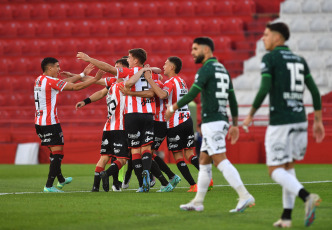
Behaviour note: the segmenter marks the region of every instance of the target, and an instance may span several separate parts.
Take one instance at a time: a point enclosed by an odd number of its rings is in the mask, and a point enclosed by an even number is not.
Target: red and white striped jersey
[[[57,115],[57,97],[59,92],[63,90],[67,83],[63,80],[44,75],[41,75],[35,80],[34,89],[35,106],[36,110],[35,115],[35,124],[42,126],[51,125],[56,124],[60,122]]]
[[[156,111],[154,116],[154,120],[156,121],[165,122],[165,115],[167,99],[160,99],[160,98],[156,96],[155,99]],[[162,89],[163,87],[163,83],[159,80],[154,82]]]
[[[104,78],[106,86],[107,87],[111,87],[113,83],[114,84],[115,83],[117,79],[114,77],[108,77]]]
[[[184,80],[178,76],[174,76],[165,82],[164,85],[163,90],[164,90],[168,92],[167,104],[171,105],[175,103],[181,99],[184,95],[188,93],[188,89],[186,84]],[[184,122],[190,117],[190,112],[187,104],[185,106],[175,111],[173,115],[167,123],[167,128],[171,128],[175,127]]]
[[[150,113],[154,114],[155,112],[155,98],[145,98],[134,96],[132,96],[126,95],[126,106],[125,113]],[[126,77],[130,78],[142,68],[143,67],[136,67],[132,68],[118,68],[118,78],[126,78]],[[141,76],[139,80],[132,86],[131,91],[142,91],[150,89],[151,87],[143,76]],[[153,79],[158,79],[158,74],[153,73],[152,76]]]
[[[108,91],[108,93],[106,99],[107,104],[108,108],[108,113],[109,115],[104,127],[104,131],[120,130],[124,130],[124,116],[125,102],[125,98],[121,91],[120,90],[120,86],[124,86],[123,82],[119,82],[121,83],[116,83],[112,84]]]

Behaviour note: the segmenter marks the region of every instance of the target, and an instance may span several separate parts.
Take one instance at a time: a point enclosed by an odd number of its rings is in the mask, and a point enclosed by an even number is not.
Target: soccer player
[[[132,160],[134,166],[134,170],[141,170],[139,161],[142,161],[143,170],[142,175],[143,191],[148,192],[150,188],[150,172],[152,162],[151,145],[153,141],[154,132],[153,123],[153,115],[155,112],[155,102],[153,98],[150,99],[146,98],[128,95],[126,96],[125,125],[125,129],[129,139],[129,147],[131,148]],[[116,68],[108,64],[92,58],[80,51],[77,55],[78,58],[91,63],[98,67],[98,68],[117,76],[117,78],[130,78],[143,67],[144,63],[147,59],[147,55],[144,49],[138,48],[129,50],[128,61],[130,68]],[[142,91],[147,90],[151,87],[146,81],[143,75],[138,81],[127,86],[133,90],[131,91]],[[155,74],[153,74],[155,78],[159,77]]]
[[[117,87],[113,87],[113,84],[120,83],[123,79],[118,80],[117,82],[116,78],[109,77],[100,80],[96,83],[107,87],[99,91],[98,91],[83,101],[76,103],[76,109],[81,108],[88,104],[99,100],[103,98],[107,95],[106,99],[108,111],[108,117],[104,127],[101,148],[100,152],[101,156],[96,166],[95,171],[93,187],[91,191],[94,192],[99,192],[100,182],[101,179],[100,174],[104,170],[107,163],[111,157],[125,159],[121,161],[121,166],[119,170],[122,169],[123,161],[130,158],[126,155],[128,155],[128,151],[127,147],[126,138],[120,139],[124,135],[123,118],[123,112],[124,108],[120,106],[116,106],[120,103],[123,96],[118,92],[116,92]],[[112,187],[113,191],[121,191],[117,177],[118,170],[114,170],[113,175],[113,185]],[[126,59],[120,59],[115,62],[115,67],[119,68],[122,67],[128,67],[128,63]],[[109,183],[103,184],[104,191],[109,192]],[[114,160],[111,165],[120,165],[119,161]],[[82,79],[86,80],[90,78],[87,76]]]
[[[80,77],[79,75],[74,77],[67,78],[63,80],[58,79],[57,76],[59,75],[60,69],[59,61],[52,57],[46,57],[41,61],[41,66],[43,73],[35,80],[34,89],[35,106],[36,110],[35,115],[35,127],[37,135],[40,137],[42,146],[47,146],[50,150],[50,165],[48,177],[46,184],[44,188],[44,192],[64,192],[61,189],[72,181],[72,177],[64,178],[61,171],[61,162],[64,156],[63,146],[64,142],[63,134],[57,114],[57,100],[58,94],[62,91],[76,91],[81,90],[95,83],[102,77],[103,73],[100,71],[97,72],[96,76],[88,81],[75,84],[71,83],[77,81]],[[58,180],[57,188],[56,189],[53,185],[56,176]],[[90,71],[87,67],[83,72],[87,74],[92,70],[89,65]]]
[[[238,117],[238,112],[237,103],[230,76],[224,66],[213,56],[214,44],[211,38],[205,37],[199,37],[194,39],[191,52],[196,64],[202,63],[203,65],[198,71],[195,77],[195,81],[189,92],[179,101],[168,107],[165,115],[167,121],[171,118],[175,110],[183,107],[195,98],[201,92],[202,110],[202,123],[201,127],[203,139],[199,161],[200,161],[197,185],[197,192],[195,198],[187,204],[180,205],[180,209],[187,210],[203,211],[204,207],[203,202],[212,177],[212,159],[214,164],[223,175],[227,181],[239,195],[239,201],[235,209],[233,209],[229,212],[242,212],[249,206],[254,204],[254,198],[247,190],[244,185],[237,170],[226,157],[226,147],[225,139],[229,128],[228,139],[231,139],[231,144],[235,144],[239,136],[239,130],[237,126]],[[229,127],[226,107],[228,99],[232,115],[233,126]]]
[[[315,220],[315,208],[320,203],[320,198],[317,194],[309,193],[298,180],[295,174],[294,161],[303,159],[306,151],[307,143],[307,129],[308,125],[305,111],[303,103],[303,93],[306,85],[311,93],[313,100],[314,112],[313,135],[317,142],[321,142],[325,134],[322,121],[321,102],[320,94],[316,85],[311,75],[305,59],[293,53],[284,43],[288,40],[290,33],[287,25],[281,22],[276,23],[267,24],[262,38],[266,50],[271,51],[262,58],[261,69],[262,78],[260,87],[248,116],[243,120],[243,127],[246,128],[252,120],[255,113],[262,103],[266,95],[269,93],[270,102],[269,105],[270,110],[269,125],[266,132],[265,139],[266,159],[270,177],[282,187],[283,212],[280,219],[272,225],[276,227],[291,227],[291,214],[294,207],[295,197],[298,196],[305,202],[305,225],[308,226]]]
[[[187,105],[176,111],[167,123],[157,123],[159,131],[159,138],[164,138],[167,134],[167,141],[168,149],[172,152],[178,168],[190,185],[188,192],[197,192],[197,187],[196,183],[192,177],[183,157],[183,150],[185,158],[188,160],[199,170],[199,165],[197,156],[193,153],[194,140],[193,124],[188,106]],[[158,97],[163,100],[162,103],[171,105],[181,99],[185,95],[187,94],[188,90],[187,86],[184,80],[178,76],[178,74],[182,67],[182,62],[180,58],[176,57],[169,57],[166,61],[164,67],[164,75],[169,78],[164,84],[162,88],[159,87],[150,76],[146,78],[148,82]],[[161,117],[164,121],[164,115],[165,109]],[[163,130],[166,133],[162,133]]]

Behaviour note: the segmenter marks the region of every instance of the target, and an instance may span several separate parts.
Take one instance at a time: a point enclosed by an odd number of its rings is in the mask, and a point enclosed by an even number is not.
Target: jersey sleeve
[[[106,86],[110,87],[113,83],[115,83],[117,79],[113,77],[107,77],[106,79],[105,77],[105,82]]]
[[[168,93],[168,95],[170,95],[173,89],[173,82],[171,81],[166,81],[163,86],[162,89]]]
[[[200,68],[202,69],[199,69],[195,76],[195,79],[194,84],[200,88],[200,89],[204,88],[204,86],[208,80],[209,78],[208,72],[206,69]]]
[[[132,77],[130,76],[134,75],[134,69],[124,68],[120,67],[122,68],[117,68],[117,78],[126,78],[127,76]]]
[[[66,86],[67,82],[64,81],[60,79],[50,79],[49,81],[51,85],[51,87],[57,90],[62,91],[65,86]]]
[[[273,73],[272,66],[273,66],[272,63],[271,56],[269,52],[268,54],[267,54],[263,56],[260,68],[261,68],[261,72],[262,76],[272,76],[272,71]]]

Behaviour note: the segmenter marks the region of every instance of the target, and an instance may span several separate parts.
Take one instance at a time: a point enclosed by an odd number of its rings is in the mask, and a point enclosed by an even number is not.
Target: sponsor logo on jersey
[[[113,143],[113,146],[122,147],[123,145],[119,143]]]
[[[174,144],[170,143],[168,147],[169,149],[173,149],[178,147],[178,144]]]
[[[188,114],[180,113],[178,119],[181,120],[185,118],[189,118],[191,116]]]
[[[116,154],[120,152],[120,149],[115,149],[114,147],[114,153]]]
[[[156,136],[154,141],[159,142],[159,141],[163,141],[164,140],[164,136],[163,138],[157,137]]]
[[[146,131],[145,134],[148,135],[154,135],[154,132]]]
[[[155,148],[157,148],[162,144],[160,142],[156,142],[155,144]]]
[[[139,138],[140,137],[140,133],[138,130],[137,134],[128,134],[128,138],[135,139]]]
[[[222,150],[226,148],[223,146],[217,146],[216,151]]]
[[[152,98],[143,98],[142,102],[141,103],[142,106],[145,106],[147,103],[151,103],[155,102],[155,98],[154,97]]]
[[[136,141],[132,140],[131,143],[132,146],[138,145],[140,142],[141,141]]]
[[[194,135],[190,135],[190,137],[189,135],[187,139],[191,139],[194,138]]]
[[[135,168],[141,168],[143,166],[141,164],[137,164],[136,166],[135,164]]]
[[[146,143],[151,141],[152,139],[153,141],[153,137],[148,137],[150,136],[146,137],[145,141]]]
[[[44,138],[49,137],[47,136],[52,136],[54,134],[50,133],[46,133],[45,135],[44,133]]]
[[[180,140],[180,138],[178,134],[176,137],[169,137],[168,140],[172,142],[174,142]]]
[[[44,139],[43,142],[51,142],[51,138],[47,138],[49,139]]]
[[[60,88],[62,88],[65,83],[64,81],[60,80],[56,85]]]
[[[143,158],[142,156],[142,160],[149,159],[149,157],[148,156],[144,156]]]
[[[123,72],[123,68],[119,67],[121,68],[118,68],[118,71],[122,73]]]
[[[107,146],[109,143],[109,142],[106,138],[104,141],[103,140],[101,145],[103,146]]]
[[[190,147],[194,142],[195,141],[191,140],[189,142],[188,140],[187,147]]]

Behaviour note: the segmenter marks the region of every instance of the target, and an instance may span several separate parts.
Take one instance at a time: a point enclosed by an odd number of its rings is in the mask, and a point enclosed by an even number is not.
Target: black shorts
[[[130,114],[125,114],[125,130],[127,134],[128,140],[128,144],[129,148],[138,148],[142,146],[150,144],[153,142],[154,134],[154,123],[153,116],[152,114],[140,113],[128,113]]]
[[[64,145],[64,141],[63,134],[60,124],[58,122],[58,124],[43,126],[35,125],[36,132],[39,137],[41,140],[41,145],[44,146],[55,146]]]
[[[167,141],[168,149],[171,151],[179,151],[185,149],[193,148],[194,146],[194,138],[193,123],[191,117],[188,120],[181,124],[173,128],[168,129],[167,132]]]
[[[114,130],[112,131],[103,131],[102,141],[101,146],[100,154],[105,155],[107,155],[118,158],[124,158],[129,159],[129,153],[126,135],[124,130]]]
[[[167,134],[167,122],[154,121],[154,141],[151,148],[153,150],[158,150],[160,146],[164,140]]]

